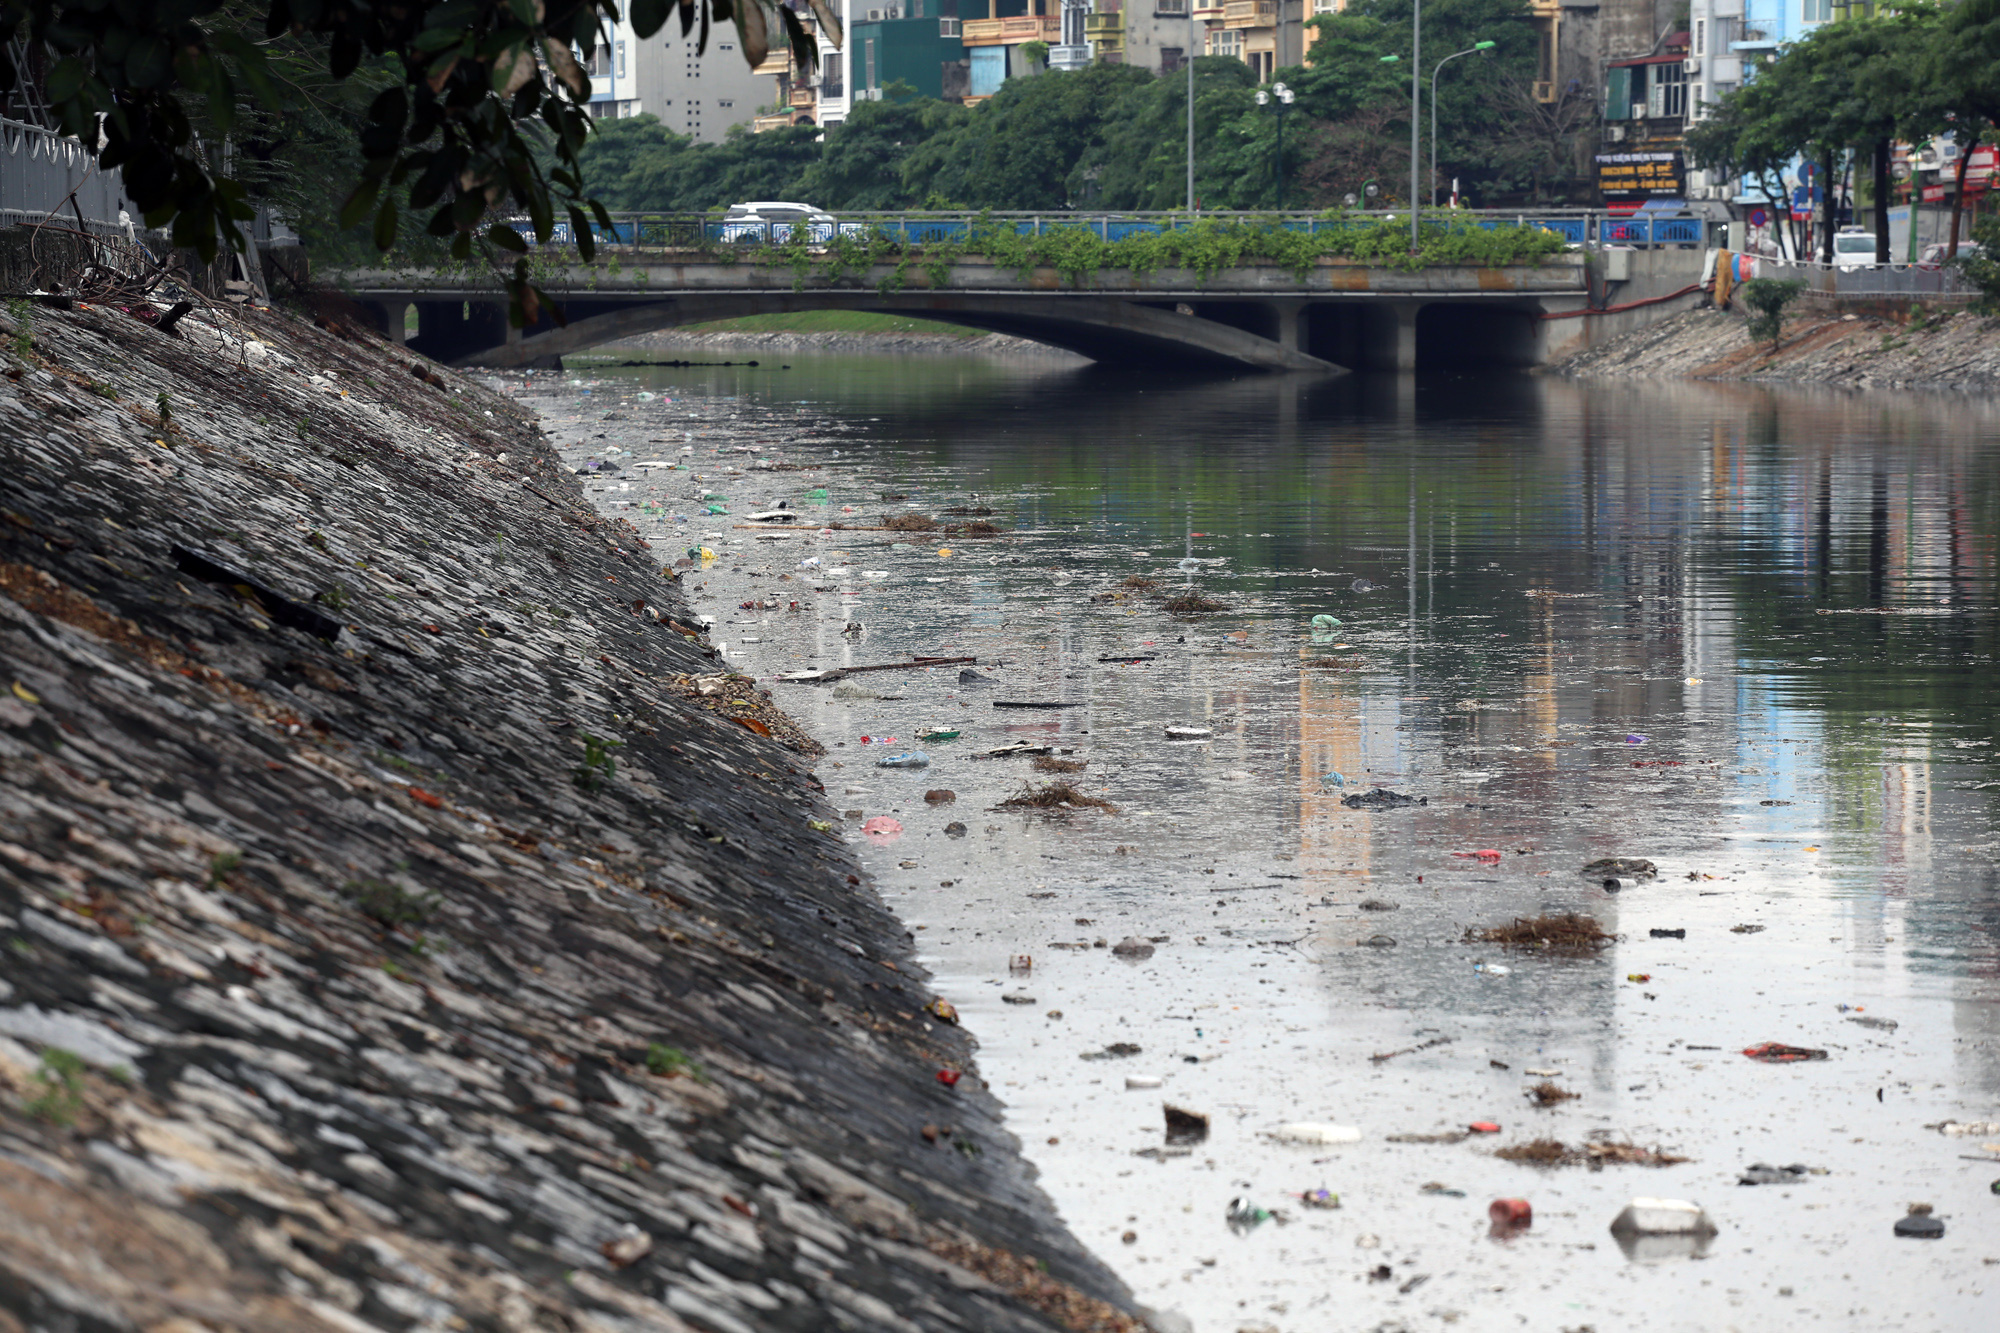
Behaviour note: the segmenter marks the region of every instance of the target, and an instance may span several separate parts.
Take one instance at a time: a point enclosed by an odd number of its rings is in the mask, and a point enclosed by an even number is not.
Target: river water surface
[[[623,470],[589,484],[668,552],[709,547],[687,582],[733,664],[751,673],[965,655],[996,683],[960,683],[957,666],[775,687],[779,701],[830,746],[817,772],[946,995],[983,1045],[979,1063],[1066,1220],[1155,1308],[1180,1310],[1203,1333],[1245,1330],[2000,1328],[2000,1133],[1944,1135],[1939,1122],[2000,1121],[2000,764],[1996,759],[1997,413],[1967,399],[1508,379],[1193,380],[970,358],[788,358],[753,367],[601,367],[512,381],[579,465],[608,457]],[[808,530],[770,541],[732,524],[781,498],[822,524],[990,506],[1003,537]],[[1024,738],[1088,766],[1069,780],[1117,811],[1022,812],[998,802],[1050,776],[979,752]],[[1549,956],[1467,938],[1519,917],[1583,913],[1616,939],[1585,956]],[[1618,1242],[1610,1223],[1638,1195],[1696,1202],[1719,1230],[1706,1246]],[[1656,1148],[1684,1163],[1537,1167],[1494,1155],[1537,1139]],[[1162,1102],[1209,1116],[1206,1142],[1167,1149]],[[1353,1127],[1357,1142],[1301,1146],[1273,1135],[1293,1121]],[[1920,1202],[1945,1222],[1942,1240],[1898,1239],[1891,1226]],[[1526,1198],[1533,1227],[1495,1238],[1488,1203]],[[1825,1059],[1767,1065],[1742,1053],[1766,1041],[1825,1051]],[[1368,813],[1341,802],[1381,786],[1428,803]],[[1652,860],[1654,879],[1579,873],[1609,856]],[[1812,1168],[1794,1184],[1738,1185],[1757,1163]],[[1175,616],[1162,600],[1192,588],[1225,609]],[[877,758],[919,747],[927,770],[880,769]],[[1283,1215],[1232,1229],[1232,1200]],[[902,834],[864,842],[863,819],[894,818]],[[1544,1082],[1576,1096],[1542,1108],[1527,1093]],[[1147,959],[1113,955],[1127,936],[1153,944]],[[1169,742],[1169,724],[1209,729],[1207,740]],[[926,726],[960,729],[957,741],[916,742]],[[813,470],[749,471],[755,457]]]

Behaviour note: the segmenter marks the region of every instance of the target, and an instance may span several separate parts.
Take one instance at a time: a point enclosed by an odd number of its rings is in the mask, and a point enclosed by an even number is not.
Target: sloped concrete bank
[[[1861,314],[1808,300],[1788,313],[1778,350],[1749,337],[1746,318],[1738,311],[1693,310],[1618,337],[1541,369],[1545,373],[1585,378],[1699,379],[1812,384],[1855,389],[1924,389],[1989,392],[2000,386],[2000,319],[1963,311],[1928,312],[1912,307],[1889,313],[1881,303],[1860,303]]]
[[[0,1330],[395,1330],[1140,1329],[1125,1289],[1056,1222],[979,1080],[967,1034],[937,1016],[905,934],[822,823],[832,815],[801,757],[817,748],[748,681],[723,677],[655,551],[586,504],[531,417],[502,398],[379,343],[264,314],[191,315],[173,339],[115,309],[17,310],[0,330],[0,990]]]

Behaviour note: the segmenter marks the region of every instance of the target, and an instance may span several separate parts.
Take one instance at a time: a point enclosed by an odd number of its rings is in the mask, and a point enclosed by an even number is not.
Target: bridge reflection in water
[[[1065,274],[1052,267],[1023,268],[959,250],[975,221],[962,217],[860,215],[784,224],[648,217],[616,218],[587,265],[560,234],[544,253],[542,288],[564,308],[560,326],[548,313],[525,331],[509,328],[504,300],[488,277],[408,270],[353,270],[335,279],[400,340],[411,305],[418,311],[412,349],[453,364],[498,367],[557,364],[561,356],[648,332],[750,315],[833,309],[891,313],[1013,334],[1117,365],[1194,364],[1218,368],[1311,373],[1536,364],[1692,305],[1706,253],[1698,219],[1628,222],[1577,213],[1455,215],[1478,226],[1535,225],[1581,241],[1534,264],[1403,267],[1324,256],[1305,265],[1248,261],[1216,271],[1104,269]],[[1183,224],[1185,219],[1065,215],[1001,219],[1019,231],[1083,226],[1110,242]],[[905,252],[894,261],[836,257],[842,241],[878,238],[938,247],[930,258]],[[1372,223],[1378,219],[1259,215],[1260,225],[1304,231]],[[1638,249],[1614,244],[1644,232]]]

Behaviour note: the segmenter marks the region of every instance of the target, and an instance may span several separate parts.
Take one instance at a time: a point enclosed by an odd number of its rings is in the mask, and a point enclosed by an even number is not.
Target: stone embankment
[[[724,676],[656,551],[587,505],[533,420],[504,399],[365,336],[262,313],[193,314],[170,336],[118,310],[16,307],[0,324],[0,1110],[0,1330],[832,1330],[1140,1329],[1123,1287],[1066,1233],[1030,1179],[959,1028],[937,1014],[902,928],[859,877],[803,756],[817,749],[747,680]]]
[[[1626,334],[1547,367],[1545,372],[1583,378],[1700,379],[1812,384],[1854,389],[1927,389],[1987,392],[2000,386],[2000,320],[1965,311],[1926,313],[1918,308],[1896,312],[1898,317],[1814,309],[1810,296],[1787,316],[1779,349],[1749,337],[1746,318],[1736,311],[1696,310]]]

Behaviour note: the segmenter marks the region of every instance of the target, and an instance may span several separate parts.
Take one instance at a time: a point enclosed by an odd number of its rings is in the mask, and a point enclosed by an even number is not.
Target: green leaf
[[[515,229],[503,223],[494,223],[487,231],[487,239],[500,248],[517,253],[525,253],[528,249],[527,243]]]
[[[386,252],[393,247],[396,236],[398,211],[393,198],[384,199],[375,219],[372,238],[378,251]]]
[[[51,102],[62,103],[74,98],[82,88],[88,73],[87,67],[79,57],[67,56],[56,63],[49,71],[44,82],[45,92]]]
[[[671,9],[668,0],[633,0],[630,10],[630,22],[637,36],[641,38],[649,38],[663,26]]]
[[[380,177],[370,175],[363,179],[344,203],[339,214],[339,222],[343,229],[358,225],[375,206],[381,187]]]

